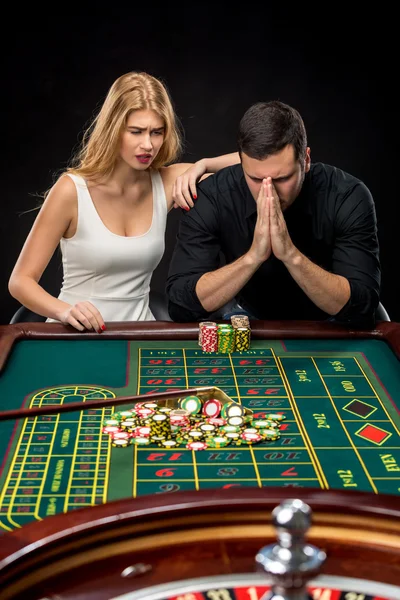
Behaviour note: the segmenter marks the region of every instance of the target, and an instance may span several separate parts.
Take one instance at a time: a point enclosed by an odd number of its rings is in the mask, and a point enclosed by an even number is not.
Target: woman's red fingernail
[[[104,325],[102,325],[101,328],[104,332],[106,330],[106,326]]]
[[[196,199],[197,199],[197,195],[193,195],[193,198]]]

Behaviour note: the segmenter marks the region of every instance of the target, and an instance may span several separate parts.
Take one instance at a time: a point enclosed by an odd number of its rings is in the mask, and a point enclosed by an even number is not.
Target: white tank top
[[[165,233],[167,214],[167,203],[162,178],[158,171],[151,170],[153,205],[152,222],[148,231],[142,235],[130,237],[121,236],[113,233],[105,226],[95,207],[85,181],[81,176],[68,175],[74,182],[77,190],[78,210],[78,219],[76,232],[72,238],[62,238],[60,242],[64,275],[62,288],[58,298],[70,304],[74,304],[81,301],[89,301],[97,307],[105,321],[132,321],[155,320],[149,308],[149,292],[152,273],[162,258],[165,248]],[[52,318],[47,322],[55,322]]]

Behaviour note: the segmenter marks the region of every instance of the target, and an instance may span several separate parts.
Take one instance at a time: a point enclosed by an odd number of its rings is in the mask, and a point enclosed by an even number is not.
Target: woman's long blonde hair
[[[164,84],[156,78],[144,72],[130,72],[118,78],[112,85],[102,106],[100,111],[84,134],[82,144],[70,167],[64,172],[79,175],[86,179],[101,179],[109,177],[113,171],[119,152],[122,132],[126,126],[127,120],[132,111],[148,109],[153,110],[163,119],[165,127],[164,141],[157,156],[152,164],[152,168],[159,168],[176,160],[181,150],[181,136],[178,127],[178,123],[169,94]]]

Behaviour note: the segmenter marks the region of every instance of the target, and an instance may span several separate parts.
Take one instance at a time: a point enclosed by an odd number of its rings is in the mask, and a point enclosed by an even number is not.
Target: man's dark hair
[[[255,159],[262,160],[280,151],[288,144],[293,144],[296,160],[304,160],[307,144],[307,138],[304,123],[298,111],[288,105],[278,101],[272,101],[267,103],[261,102],[252,105],[246,112],[240,122],[237,142],[240,153],[244,152],[248,156]]]

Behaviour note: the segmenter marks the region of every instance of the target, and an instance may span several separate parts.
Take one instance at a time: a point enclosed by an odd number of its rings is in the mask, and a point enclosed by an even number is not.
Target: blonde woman
[[[240,161],[237,153],[199,161],[193,165],[175,162],[181,148],[181,142],[174,112],[168,92],[162,82],[146,73],[132,72],[118,78],[111,87],[99,113],[84,136],[82,148],[72,166],[66,170],[51,189],[40,210],[8,282],[10,292],[22,305],[52,321],[69,324],[79,330],[104,331],[106,321],[124,321],[155,320],[149,308],[149,287],[152,274],[163,255],[167,213],[174,205],[189,210],[196,198],[196,184],[203,176]],[[63,286],[57,299],[40,287],[39,281],[59,243],[61,247],[64,275]]]

